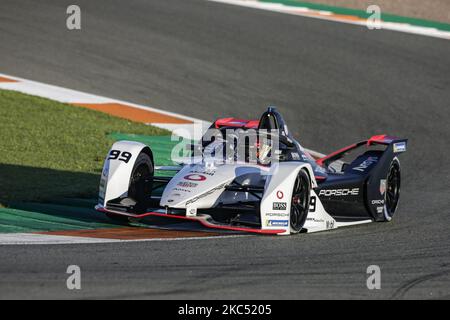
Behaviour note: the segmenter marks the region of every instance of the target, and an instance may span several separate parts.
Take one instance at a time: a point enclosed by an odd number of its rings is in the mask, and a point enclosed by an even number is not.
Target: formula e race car
[[[198,143],[188,144],[184,149],[189,155],[176,166],[164,167],[155,167],[151,147],[138,142],[120,141],[115,143],[106,158],[100,182],[99,201],[96,209],[114,219],[138,220],[147,217],[163,217],[196,221],[210,228],[268,234],[286,235],[291,233],[324,231],[340,227],[376,221],[390,221],[398,209],[401,183],[401,169],[398,156],[407,150],[407,140],[384,135],[376,136],[350,146],[324,157],[315,158],[292,137],[282,116],[275,108],[270,107],[259,120],[247,120],[228,118],[216,120]],[[175,171],[174,176],[166,177],[155,175],[155,170]]]

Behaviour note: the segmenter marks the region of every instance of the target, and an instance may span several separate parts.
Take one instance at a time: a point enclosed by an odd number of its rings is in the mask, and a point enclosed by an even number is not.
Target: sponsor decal
[[[329,229],[334,229],[335,227],[335,222],[334,220],[330,220],[326,222],[326,229],[331,230]]]
[[[384,205],[385,201],[383,200],[372,200],[372,205]]]
[[[313,218],[307,218],[307,221],[311,221],[317,223],[322,223],[326,221],[322,219],[318,219],[311,217]]]
[[[276,195],[279,200],[280,198],[280,200],[284,198],[284,193],[281,191],[277,191]]]
[[[289,221],[287,220],[268,220],[267,222],[267,226],[272,227],[287,227],[289,225]]]
[[[106,163],[103,170],[102,171],[101,180],[100,178],[99,195],[99,199],[98,197],[99,204],[103,205],[105,201],[106,191],[110,165],[109,161],[106,161]]]
[[[200,174],[190,174],[186,176],[185,175],[184,179],[192,181],[205,181],[207,179],[204,175]]]
[[[291,154],[293,160],[300,160],[300,155],[297,153],[295,152]]]
[[[307,155],[303,154],[301,156],[304,162],[308,162],[310,160]]]
[[[289,217],[289,213],[283,213],[279,212],[281,213],[267,213],[266,216],[269,217],[277,217],[284,218]]]
[[[382,214],[384,211],[384,207],[377,207],[377,212],[378,214]]]
[[[326,169],[319,166],[317,166],[314,171],[314,172],[324,174],[327,172]]]
[[[399,153],[406,152],[406,142],[398,142],[400,143],[395,143],[393,147],[394,151],[394,153]]]
[[[287,203],[285,202],[274,202],[273,205],[273,210],[286,210],[287,208]]]
[[[224,183],[224,184],[218,186],[196,197],[192,198],[192,199],[187,201],[186,204],[187,206],[198,201],[199,200],[212,194],[219,190],[223,190],[224,188],[228,183]]]
[[[191,190],[180,188],[174,188],[173,191],[175,191],[187,193],[191,193]]]
[[[354,188],[352,189],[346,189],[326,190],[321,190],[319,194],[319,196],[330,197],[334,196],[338,197],[345,196],[358,196],[360,191],[360,188]]]
[[[353,168],[353,170],[363,172],[365,172],[369,167],[378,162],[379,158],[377,157],[370,157],[367,159],[362,163],[358,166]]]
[[[187,210],[187,215],[190,216],[196,216],[197,214],[197,208],[190,208],[188,209]]]
[[[380,194],[383,195],[385,194],[387,186],[386,183],[387,182],[386,179],[384,179],[380,181]]]
[[[178,182],[177,186],[179,186],[185,188],[194,188],[198,186],[198,183],[183,181],[179,182]]]
[[[101,204],[102,202],[103,204],[106,193],[106,182],[104,178],[102,178],[100,182],[99,193],[99,200]]]
[[[192,174],[199,174],[211,176],[214,176],[216,172],[215,170],[206,170],[206,167],[205,170],[193,170],[189,172]]]
[[[106,185],[106,178],[103,176],[101,179],[100,183],[100,187],[101,189],[105,189]]]
[[[106,161],[105,164],[104,169],[102,171],[102,177],[103,177],[107,179],[109,175],[110,162]]]

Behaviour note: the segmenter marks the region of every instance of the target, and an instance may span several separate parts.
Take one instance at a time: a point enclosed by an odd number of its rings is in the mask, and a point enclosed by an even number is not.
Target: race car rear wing
[[[367,146],[378,145],[386,145],[387,147],[385,151],[391,151],[395,155],[406,152],[407,148],[408,139],[404,139],[390,136],[386,135],[378,135],[370,138],[370,139],[362,141],[358,143],[348,146],[317,160],[316,163],[322,166],[328,166],[332,162],[336,161],[342,158],[351,151],[352,151],[365,145]]]

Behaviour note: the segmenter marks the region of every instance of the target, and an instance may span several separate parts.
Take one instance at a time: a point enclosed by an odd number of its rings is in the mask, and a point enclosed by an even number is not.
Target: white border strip
[[[163,110],[152,107],[137,104],[125,101],[119,100],[82,92],[57,86],[38,82],[0,73],[0,77],[2,77],[17,81],[18,82],[0,82],[0,89],[10,90],[49,99],[63,103],[72,104],[80,103],[83,104],[96,104],[115,103],[138,109],[149,111],[193,122],[192,124],[152,123],[147,123],[153,126],[171,131],[176,130],[182,137],[189,138],[200,139],[202,134],[209,126],[210,122],[176,113]]]
[[[170,241],[178,241],[210,239],[220,239],[233,238],[248,237],[251,235],[230,235],[216,236],[194,237],[161,238],[138,239],[126,240],[117,239],[95,238],[81,237],[69,236],[51,235],[27,233],[12,233],[10,234],[0,234],[0,245],[57,245],[80,244],[95,244],[118,243],[141,242]]]
[[[256,0],[205,0],[207,1],[227,4],[269,11],[319,19],[350,24],[363,26],[367,26],[367,23],[362,21],[354,21],[337,17],[331,12],[311,9],[304,7],[290,6],[278,3],[274,3],[260,2]],[[380,23],[381,29],[396,31],[445,39],[450,40],[450,32],[444,31],[429,27],[424,27],[408,24],[381,21]],[[376,32],[378,30],[372,30]]]
[[[124,101],[82,92],[57,86],[21,78],[0,73],[0,77],[4,77],[18,82],[0,82],[0,89],[10,90],[54,100],[59,102],[71,104],[75,103],[92,104],[117,103],[143,110],[151,111],[178,118],[194,122],[204,122],[202,120],[172,112],[170,112],[152,107],[146,106]]]

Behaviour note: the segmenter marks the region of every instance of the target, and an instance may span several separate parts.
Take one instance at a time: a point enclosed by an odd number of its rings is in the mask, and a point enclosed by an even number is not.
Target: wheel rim
[[[400,183],[401,179],[399,165],[394,164],[391,169],[388,176],[387,183],[387,187],[385,199],[386,206],[387,212],[390,217],[394,214],[397,208],[399,200],[400,192]]]
[[[306,221],[307,214],[309,210],[309,182],[305,177],[301,175],[297,177],[294,187],[291,203],[291,212],[290,217],[291,227],[296,231],[300,231],[303,226],[305,219]]]

